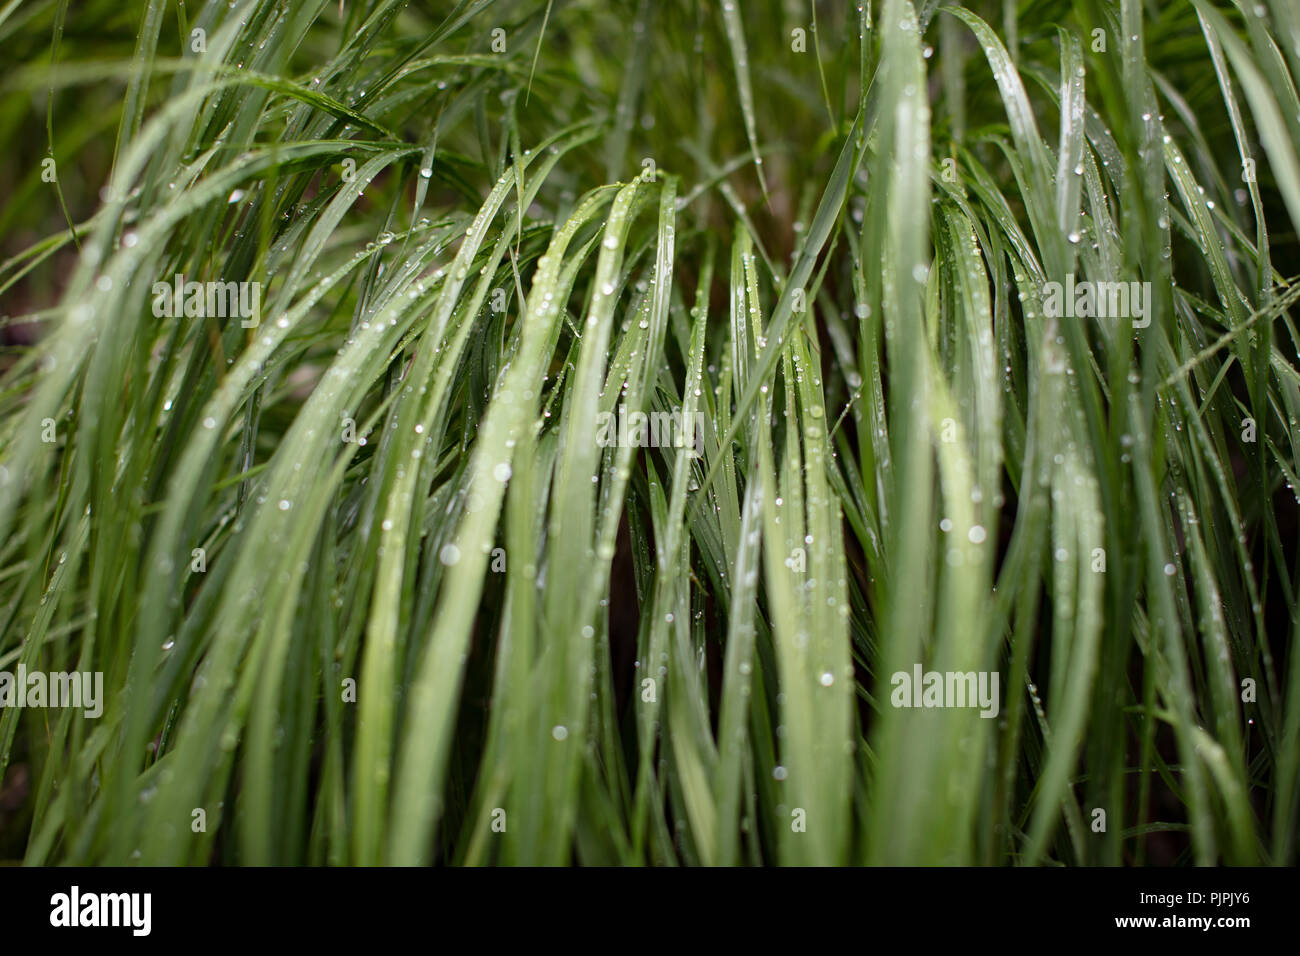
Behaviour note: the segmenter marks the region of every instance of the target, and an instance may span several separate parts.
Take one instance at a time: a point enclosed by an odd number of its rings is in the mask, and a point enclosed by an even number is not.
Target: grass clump
[[[1294,317],[1300,208],[1300,23],[1291,5],[1024,0],[1018,3],[586,2],[135,2],[36,0],[0,8],[0,39],[13,63],[0,88],[4,333],[0,389],[0,671],[102,673],[105,710],[0,708],[0,856],[29,863],[274,864],[993,864],[1294,863],[1297,846],[1300,656],[1295,652],[1300,378]],[[912,676],[933,671],[946,692],[993,688],[989,706],[907,706]]]

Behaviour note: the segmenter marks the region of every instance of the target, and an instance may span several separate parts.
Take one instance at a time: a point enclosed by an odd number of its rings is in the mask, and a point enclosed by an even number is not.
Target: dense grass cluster
[[[1300,654],[1295,650],[1300,363],[1294,313],[1300,270],[1300,15],[1290,0],[1252,2],[792,0],[208,0],[15,0],[0,7],[0,314],[0,671],[103,672],[105,710],[0,708],[0,859],[45,863],[1129,864],[1294,862],[1300,804]],[[998,675],[998,709],[895,707],[892,675],[917,669]],[[259,320],[159,313],[155,283],[259,283]],[[1060,315],[1046,289],[1078,280],[1146,288],[1145,318]],[[646,413],[702,425],[692,441],[601,440],[603,423]]]

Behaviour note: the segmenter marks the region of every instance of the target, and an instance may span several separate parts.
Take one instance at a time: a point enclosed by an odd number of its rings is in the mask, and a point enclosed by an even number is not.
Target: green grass
[[[1300,806],[1300,656],[1297,652],[1300,242],[1300,19],[1290,2],[1141,4],[1135,0],[815,3],[793,0],[133,3],[32,0],[0,6],[0,182],[0,671],[102,671],[105,710],[0,708],[0,858],[35,864],[1294,864]],[[998,673],[1000,713],[891,707],[891,675],[914,669]],[[261,284],[261,320],[154,316],[152,286],[175,277]],[[1149,282],[1148,321],[1049,315],[1048,282]],[[698,415],[700,450],[598,442],[607,414]]]

